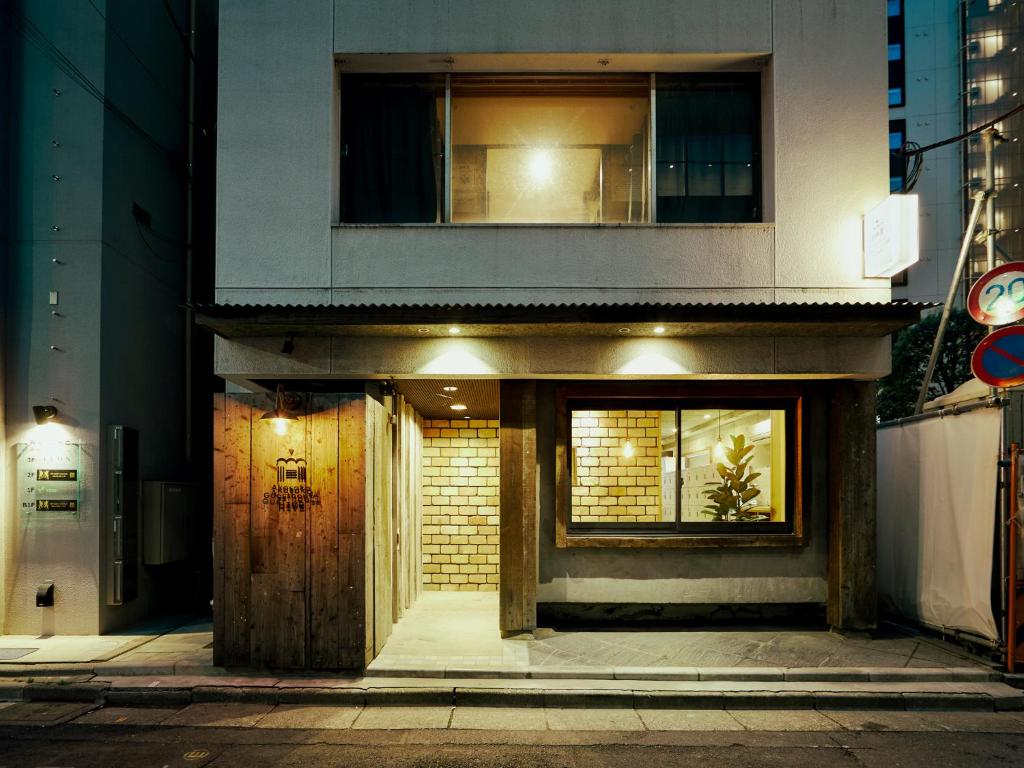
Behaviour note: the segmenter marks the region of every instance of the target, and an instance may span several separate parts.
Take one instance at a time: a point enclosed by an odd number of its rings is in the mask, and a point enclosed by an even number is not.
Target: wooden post
[[[876,562],[876,431],[874,382],[844,381],[834,384],[830,406],[829,433],[829,524],[827,617],[830,624],[836,629],[865,630],[874,628],[877,623]]]
[[[534,381],[503,380],[500,384],[500,493],[499,626],[503,636],[533,630],[536,626],[536,595],[538,580],[537,551],[538,492],[536,436],[536,385]]]

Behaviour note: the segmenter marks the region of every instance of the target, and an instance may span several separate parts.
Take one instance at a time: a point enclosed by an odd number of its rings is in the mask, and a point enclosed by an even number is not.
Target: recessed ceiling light
[[[430,329],[428,328],[419,328],[418,330],[417,328],[417,333],[422,334],[426,334],[430,333]]]
[[[448,329],[449,334],[453,335],[457,335],[461,332],[459,328],[454,326],[453,326]]]
[[[654,333],[660,335],[660,334],[664,334],[666,330],[664,326],[656,326],[653,330]]]
[[[467,407],[465,404],[458,403],[450,405],[450,409],[457,411],[463,411],[467,409]]]
[[[466,416],[461,417],[466,420],[470,420],[472,418],[468,415]]]
[[[443,387],[443,391],[448,392],[453,392],[457,391],[458,388],[455,386],[448,385],[450,386],[445,386]]]
[[[619,334],[626,334],[630,333],[631,329],[627,327],[623,327],[618,329]]]

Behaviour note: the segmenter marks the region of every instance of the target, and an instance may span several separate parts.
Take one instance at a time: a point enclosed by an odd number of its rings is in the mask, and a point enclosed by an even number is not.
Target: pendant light
[[[261,416],[261,421],[269,421],[275,433],[282,436],[287,434],[289,424],[297,420],[293,412],[287,409],[285,405],[284,386],[279,384],[276,391],[275,405],[274,409],[266,412]]]
[[[714,449],[714,458],[720,462],[724,462],[726,457],[724,445],[721,434],[721,410],[718,410],[718,421],[717,440]]]

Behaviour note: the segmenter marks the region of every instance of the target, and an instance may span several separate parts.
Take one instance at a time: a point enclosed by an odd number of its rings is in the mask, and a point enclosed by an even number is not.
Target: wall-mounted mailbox
[[[138,467],[138,432],[134,429],[119,425],[109,426],[107,444],[108,466],[108,492],[106,508],[107,546],[107,605],[123,605],[135,599],[138,595],[139,557],[138,552],[139,498]]]
[[[143,561],[145,565],[159,565],[189,560],[192,528],[196,507],[197,489],[195,485],[163,481],[143,481]]]
[[[54,582],[45,582],[37,587],[36,596],[36,607],[54,607]]]

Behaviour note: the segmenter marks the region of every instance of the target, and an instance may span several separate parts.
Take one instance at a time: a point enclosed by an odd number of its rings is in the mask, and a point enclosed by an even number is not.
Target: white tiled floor
[[[450,667],[462,666],[525,667],[529,664],[529,649],[523,641],[501,639],[498,625],[498,597],[496,592],[425,592],[395,626],[382,652],[371,666],[375,669]]]

